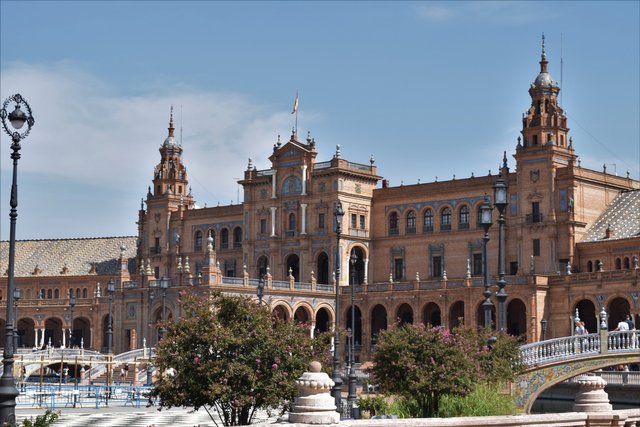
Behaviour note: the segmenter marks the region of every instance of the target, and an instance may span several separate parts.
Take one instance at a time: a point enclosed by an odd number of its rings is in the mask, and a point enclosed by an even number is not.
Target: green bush
[[[24,419],[19,426],[24,427],[48,427],[52,425],[59,417],[59,412],[55,412],[51,410],[47,410],[43,415],[36,416],[35,421],[33,418],[29,419]],[[12,426],[8,423],[5,423],[4,426]]]
[[[466,396],[452,395],[444,395],[440,401],[438,417],[487,416],[510,415],[515,414],[515,405],[513,399],[510,395],[503,394],[498,391],[497,386],[478,385],[471,393]]]
[[[399,418],[410,418],[415,417],[415,414],[420,413],[420,406],[418,402],[414,399],[409,398],[401,396],[395,396],[389,406],[387,413],[389,415],[395,415]]]
[[[357,404],[361,411],[366,411],[372,416],[386,414],[388,409],[388,404],[383,396],[368,396],[366,397],[362,397],[357,399]]]

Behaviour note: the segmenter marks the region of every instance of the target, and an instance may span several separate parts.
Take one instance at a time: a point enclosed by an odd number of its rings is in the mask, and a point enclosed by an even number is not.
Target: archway
[[[464,313],[464,301],[456,301],[451,307],[449,311],[449,324],[446,326],[450,329],[452,329],[459,326],[463,326],[465,324]]]
[[[484,317],[484,311],[483,300],[478,305],[476,315],[476,323],[479,328],[483,328],[485,326]],[[491,327],[493,328],[496,324],[496,309],[495,304],[492,304],[491,309]]]
[[[371,340],[374,345],[377,340],[377,336],[380,331],[387,329],[387,312],[384,306],[378,304],[373,308],[371,316]]]
[[[264,277],[262,276],[266,275],[269,264],[267,256],[263,255],[258,258],[257,265],[257,278]]]
[[[323,307],[318,310],[316,314],[316,318],[315,325],[316,332],[322,333],[323,332],[329,332],[331,329],[331,317],[328,310]]]
[[[50,344],[54,347],[61,347],[62,343],[62,321],[58,318],[53,317],[45,320],[45,345]]]
[[[294,313],[294,318],[295,322],[299,323],[308,324],[310,321],[311,316],[310,316],[309,312],[306,307],[303,306],[299,306]]]
[[[349,259],[349,283],[352,283],[353,274],[355,273],[355,284],[363,284],[365,275],[364,266],[364,254],[362,248],[357,246],[352,249],[350,256],[354,254],[356,255],[356,261],[353,267]]]
[[[441,311],[439,306],[435,302],[431,302],[424,306],[423,313],[423,322],[426,326],[430,326],[434,327],[441,326],[442,322],[441,317]]]
[[[362,342],[362,320],[361,311],[359,307],[355,305],[354,310],[355,315],[354,316],[353,331],[354,345],[356,348],[360,346]],[[349,306],[346,313],[345,317],[346,321],[346,329],[352,328],[351,315],[351,306]]]
[[[401,326],[405,324],[413,324],[413,310],[411,306],[407,303],[403,303],[398,309],[396,315],[398,326]]]
[[[20,318],[17,323],[18,348],[32,348],[36,346],[35,339],[35,323],[32,319],[28,318]]]
[[[589,333],[594,333],[598,331],[598,314],[595,307],[594,303],[589,300],[585,299],[578,302],[571,313],[575,313],[577,308],[580,320],[585,322],[585,327]]]
[[[607,312],[609,316],[608,323],[609,330],[614,330],[617,326],[620,321],[625,320],[626,315],[630,315],[630,304],[626,299],[621,297],[614,298],[609,304]]]
[[[287,277],[290,273],[294,278],[295,283],[300,281],[299,262],[299,258],[297,254],[292,254],[287,256],[285,264],[286,265],[286,269],[284,277]]]
[[[90,335],[90,320],[84,317],[74,318],[72,332],[72,341],[69,345],[86,348],[91,348]]]
[[[317,258],[317,283],[322,284],[329,284],[329,260],[328,256],[325,252],[321,252]]]
[[[277,318],[278,319],[285,321],[289,320],[288,312],[285,307],[281,305],[277,305],[273,310],[272,312],[272,316]]]
[[[526,307],[523,301],[519,299],[512,299],[507,306],[507,333],[514,336],[526,335],[527,329],[526,318]]]

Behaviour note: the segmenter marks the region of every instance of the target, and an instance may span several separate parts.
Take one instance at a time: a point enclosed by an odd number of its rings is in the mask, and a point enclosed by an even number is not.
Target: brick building
[[[242,180],[244,203],[234,205],[199,208],[190,189],[181,146],[175,141],[172,117],[148,193],[137,215],[138,236],[17,242],[16,284],[22,291],[18,306],[18,328],[21,346],[78,345],[105,350],[109,299],[105,284],[113,280],[114,346],[117,353],[157,342],[159,319],[180,317],[179,292],[206,293],[212,289],[255,297],[260,278],[265,280],[264,301],[281,317],[311,323],[317,331],[329,331],[335,318],[334,307],[336,252],[340,256],[341,328],[350,327],[351,286],[355,282],[355,342],[360,360],[368,358],[377,333],[402,321],[447,326],[483,324],[483,232],[479,213],[486,196],[491,198],[497,178],[508,184],[508,203],[505,214],[506,328],[530,342],[542,338],[541,320],[547,321],[546,337],[570,335],[576,311],[592,333],[598,328],[597,314],[604,308],[611,328],[628,313],[639,322],[638,258],[640,254],[640,181],[580,167],[565,113],[558,103],[559,86],[548,73],[546,56],[543,48],[538,75],[528,89],[532,103],[522,117],[522,130],[513,154],[514,168],[510,169],[506,153],[495,153],[503,161],[497,174],[393,187],[379,175],[373,159],[361,164],[342,158],[339,145],[329,160],[317,161],[316,142],[309,136],[303,140],[294,132],[288,141],[274,143],[270,169],[257,171],[250,158]],[[487,251],[488,274],[493,294],[498,273],[498,217],[494,210]],[[341,240],[337,249],[334,210],[338,200],[344,209]],[[2,241],[2,271],[6,270],[8,243]],[[6,272],[0,282],[6,288]],[[70,291],[76,303],[70,306]]]

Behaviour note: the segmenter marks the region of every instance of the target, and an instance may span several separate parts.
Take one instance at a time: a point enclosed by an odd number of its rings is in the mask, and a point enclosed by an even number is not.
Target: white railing
[[[520,349],[522,360],[526,365],[531,366],[554,361],[572,359],[594,354],[628,352],[636,351],[640,348],[639,343],[638,331],[616,331],[606,333],[605,338],[604,347],[602,342],[600,333],[592,333],[592,334],[558,338],[529,344],[521,346]]]

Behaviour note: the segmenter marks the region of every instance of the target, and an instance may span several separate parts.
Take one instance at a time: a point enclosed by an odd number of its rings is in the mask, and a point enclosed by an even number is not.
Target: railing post
[[[599,336],[600,340],[600,354],[607,354],[608,352],[608,331],[606,328],[602,328],[601,327]]]

